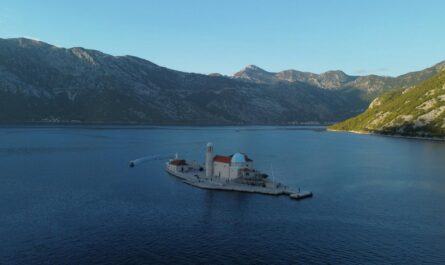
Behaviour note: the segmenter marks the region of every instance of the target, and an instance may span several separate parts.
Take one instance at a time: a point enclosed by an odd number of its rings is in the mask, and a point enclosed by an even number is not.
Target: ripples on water
[[[318,127],[226,127],[222,128],[140,127],[125,127],[97,126],[61,128],[6,127],[0,129],[0,264],[153,264],[157,263],[204,264],[284,264],[307,263],[313,264],[414,263],[445,263],[445,171],[445,143],[341,133],[329,133]],[[315,198],[297,202],[285,197],[279,197],[200,190],[183,184],[163,171],[163,161],[153,161],[134,168],[128,168],[128,161],[138,157],[176,153],[202,161],[206,141],[214,142],[216,152],[224,154],[240,151],[248,153],[258,168],[267,172],[273,164],[276,179],[292,187],[313,190]]]

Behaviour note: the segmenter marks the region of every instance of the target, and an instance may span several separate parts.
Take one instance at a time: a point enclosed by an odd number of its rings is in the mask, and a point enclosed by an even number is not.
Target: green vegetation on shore
[[[431,78],[415,86],[402,90],[394,91],[386,93],[374,100],[365,112],[355,117],[333,125],[328,128],[329,130],[350,131],[366,133],[374,133],[409,136],[432,137],[445,137],[445,71],[443,70]]]

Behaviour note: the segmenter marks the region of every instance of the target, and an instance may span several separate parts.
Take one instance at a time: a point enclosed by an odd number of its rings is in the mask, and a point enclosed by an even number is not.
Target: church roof
[[[229,156],[216,155],[213,160],[217,162],[225,163],[229,164],[231,160],[231,157]]]
[[[240,153],[234,153],[236,154],[232,155],[231,162],[234,163],[245,163],[246,161],[245,155],[244,155]]]
[[[248,156],[241,153],[236,153],[234,154],[229,156],[217,155],[214,157],[213,161],[223,163],[229,164],[232,163],[243,163],[247,161],[248,162],[252,162],[253,160],[248,157]],[[236,156],[235,161],[234,160],[235,155]],[[236,162],[238,161],[242,161],[242,162]],[[245,160],[243,161],[241,160]]]

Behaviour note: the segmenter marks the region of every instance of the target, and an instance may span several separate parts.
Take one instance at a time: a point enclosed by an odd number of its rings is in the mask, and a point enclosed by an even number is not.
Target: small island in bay
[[[166,164],[166,171],[170,174],[183,180],[183,182],[192,186],[204,189],[256,193],[270,195],[288,195],[293,199],[300,199],[312,197],[312,192],[292,191],[287,186],[269,179],[269,176],[253,168],[253,160],[246,155],[238,152],[230,156],[214,155],[212,143],[208,143],[206,150],[206,160],[204,165],[200,164],[196,162],[178,158],[170,159]]]

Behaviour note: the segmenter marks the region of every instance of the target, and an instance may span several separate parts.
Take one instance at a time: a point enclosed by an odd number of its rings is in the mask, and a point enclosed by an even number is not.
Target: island
[[[208,143],[206,149],[206,159],[205,164],[200,164],[194,161],[179,158],[177,154],[175,158],[166,162],[166,171],[170,174],[181,179],[186,184],[199,188],[212,190],[231,191],[255,193],[270,195],[287,195],[293,199],[300,199],[312,197],[312,192],[304,191],[294,191],[282,184],[269,179],[269,176],[253,168],[253,160],[246,155],[238,152],[228,156],[218,155],[214,155],[212,143]]]

